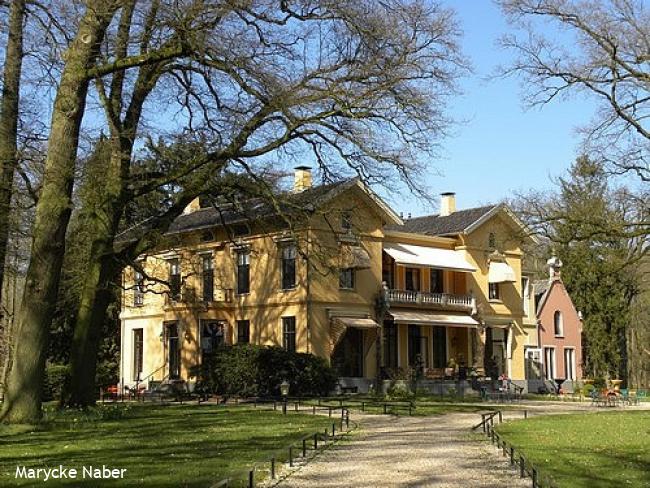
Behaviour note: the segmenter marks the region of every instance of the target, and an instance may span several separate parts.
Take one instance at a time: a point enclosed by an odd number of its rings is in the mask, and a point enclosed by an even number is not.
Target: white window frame
[[[522,276],[522,295],[524,315],[528,317],[530,313],[530,278],[526,276]]]
[[[544,354],[543,353],[544,364],[543,362],[544,368],[544,375],[545,379],[550,380],[554,380],[557,374],[557,365],[556,346],[544,346],[543,350]],[[549,362],[549,358],[546,352],[552,352],[552,373],[549,378],[549,368],[547,367]]]
[[[575,381],[577,376],[576,365],[576,358],[575,347],[564,347],[563,351],[564,355],[564,360],[565,378],[566,380]],[[567,353],[571,351],[571,371],[567,367]],[[570,376],[566,373],[570,372]]]

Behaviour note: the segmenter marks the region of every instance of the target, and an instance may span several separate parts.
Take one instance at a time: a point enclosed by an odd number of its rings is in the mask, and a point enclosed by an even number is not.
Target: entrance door
[[[181,353],[181,344],[179,338],[179,331],[178,322],[165,323],[165,334],[167,339],[166,343],[167,351],[167,358],[169,379],[180,379]]]
[[[340,377],[363,377],[363,331],[360,329],[348,327],[346,331],[335,348],[332,357],[332,365]]]

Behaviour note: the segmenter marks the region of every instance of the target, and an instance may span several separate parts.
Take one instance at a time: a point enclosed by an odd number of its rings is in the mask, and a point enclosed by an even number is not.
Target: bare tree
[[[120,252],[132,254],[148,247],[190,200],[203,191],[212,176],[233,163],[255,169],[257,158],[293,154],[303,158],[311,150],[325,175],[355,172],[366,181],[386,184],[390,177],[398,176],[414,190],[421,190],[416,177],[424,168],[416,154],[433,151],[449,123],[444,111],[445,102],[454,91],[454,81],[466,68],[456,42],[459,33],[451,12],[433,2],[392,0],[384,2],[311,0],[230,2],[197,0],[162,2],[152,21],[151,46],[146,43],[146,19],[133,32],[129,9],[151,12],[152,1],[88,1],[65,58],[53,111],[46,169],[37,209],[32,255],[21,314],[17,326],[17,343],[21,347],[11,372],[3,419],[14,422],[33,420],[40,416],[40,390],[47,333],[60,274],[65,232],[69,218],[79,128],[90,81],[97,80],[98,98],[109,112],[109,124],[123,123],[128,105],[123,104],[121,77],[135,90],[145,67],[158,67],[152,85],[175,91],[182,111],[175,130],[189,129],[202,144],[202,150],[156,174],[139,174],[128,167],[135,134],[121,131],[110,132],[130,139],[114,163],[119,178],[106,180],[110,191],[101,212],[112,222],[123,212],[125,203],[164,186],[179,185],[170,208],[149,221],[150,231]],[[110,224],[101,244],[104,250],[112,240],[114,225]],[[93,268],[99,284],[104,283],[104,266]],[[92,340],[92,331],[86,330],[79,341]],[[127,41],[127,49],[120,49],[120,32]]]
[[[583,128],[586,146],[584,151],[592,157],[608,162],[610,170],[616,174],[627,173],[635,175],[645,185],[650,179],[650,126],[648,122],[650,114],[650,9],[644,0],[497,0],[510,22],[524,31],[523,36],[509,35],[502,38],[502,44],[517,55],[517,61],[503,69],[505,74],[521,74],[526,82],[526,100],[532,105],[543,105],[559,97],[585,93],[601,101],[601,106],[594,120]],[[552,31],[545,35],[543,26]]]

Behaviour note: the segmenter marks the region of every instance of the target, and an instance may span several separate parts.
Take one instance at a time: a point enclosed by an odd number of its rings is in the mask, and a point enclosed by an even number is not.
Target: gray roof
[[[218,207],[212,206],[203,208],[187,214],[182,214],[175,218],[165,233],[167,235],[221,226],[277,217],[279,213],[271,199],[263,198],[253,198],[236,205],[229,203]],[[300,193],[285,193],[277,196],[276,202],[282,214],[288,215],[315,210],[318,205],[355,184],[358,179],[352,178],[337,182],[315,186]],[[150,229],[149,219],[128,229],[118,235],[115,241],[122,242],[131,241]]]
[[[497,205],[486,206],[456,211],[447,216],[433,215],[418,217],[410,219],[404,221],[404,225],[394,225],[386,226],[388,230],[439,236],[448,235],[459,234],[476,222],[489,212],[493,210]]]
[[[548,291],[550,287],[551,283],[548,279],[544,280],[535,280],[532,284],[536,307],[538,307],[544,296]]]

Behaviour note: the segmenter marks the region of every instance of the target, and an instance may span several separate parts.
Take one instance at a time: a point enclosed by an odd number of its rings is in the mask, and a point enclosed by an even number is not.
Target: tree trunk
[[[94,60],[108,25],[118,7],[114,3],[98,0],[89,4],[81,21],[75,38],[66,52],[66,60],[54,104],[41,194],[37,205],[30,261],[27,271],[22,303],[14,334],[14,360],[8,378],[8,386],[1,417],[3,421],[11,423],[32,423],[41,419],[41,395],[49,330],[57,295],[65,246],[65,235],[72,208],[71,198],[80,127],[84,112],[89,81],[86,76],[86,70]]]
[[[0,108],[0,302],[2,297],[9,230],[9,221],[14,175],[17,164],[17,128],[19,109],[19,96],[23,54],[23,23],[25,11],[25,0],[16,0],[11,3],[8,35],[7,39],[2,96]],[[10,364],[11,340],[8,329],[5,329],[5,339],[6,351],[3,362],[0,380],[3,384]]]
[[[64,397],[64,403],[70,406],[86,407],[95,403],[95,378],[99,345],[101,337],[101,329],[106,317],[106,312],[113,295],[112,290],[121,270],[113,250],[114,239],[124,207],[123,187],[125,182],[122,177],[124,165],[128,168],[133,144],[116,141],[113,137],[110,163],[106,178],[106,190],[99,207],[90,212],[90,223],[93,233],[89,260],[75,323],[71,352],[71,380],[68,393]]]

